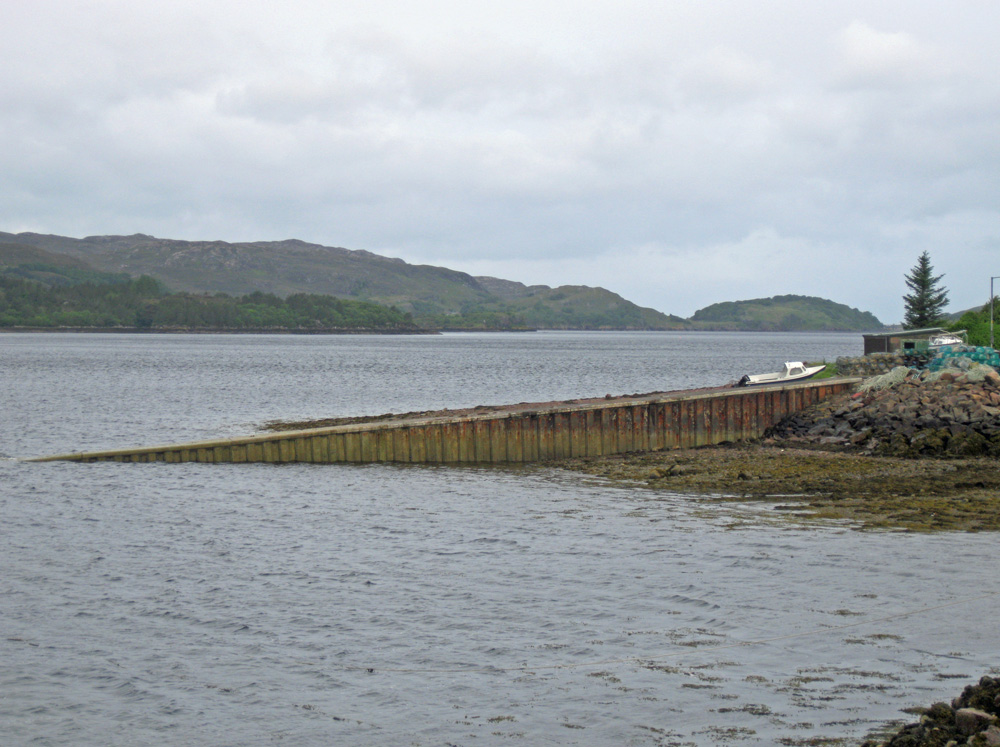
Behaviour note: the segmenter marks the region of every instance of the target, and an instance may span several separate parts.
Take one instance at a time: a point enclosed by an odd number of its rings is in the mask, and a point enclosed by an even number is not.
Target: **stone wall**
[[[929,353],[904,354],[900,353],[876,353],[865,356],[851,357],[838,357],[835,361],[839,375],[869,377],[884,374],[899,366],[918,368],[924,368],[933,356]]]

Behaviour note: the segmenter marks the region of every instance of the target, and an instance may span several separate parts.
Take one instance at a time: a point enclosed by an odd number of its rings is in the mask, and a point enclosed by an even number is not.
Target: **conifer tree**
[[[905,277],[906,284],[912,292],[903,296],[905,307],[903,328],[908,329],[926,328],[938,325],[944,320],[942,312],[948,301],[948,292],[938,284],[943,275],[934,276],[928,252],[924,251],[920,256],[917,263]]]

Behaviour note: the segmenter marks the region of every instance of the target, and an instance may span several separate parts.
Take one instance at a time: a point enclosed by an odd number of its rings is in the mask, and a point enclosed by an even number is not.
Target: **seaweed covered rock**
[[[1000,377],[993,368],[964,359],[957,359],[954,365],[934,371],[897,367],[884,374],[865,380],[854,394],[835,397],[785,418],[766,433],[766,439],[858,449],[872,454],[908,457],[933,456],[1000,456]]]
[[[985,676],[975,685],[967,686],[961,695],[950,704],[936,703],[925,711],[918,722],[903,726],[896,734],[886,741],[870,740],[863,743],[861,747],[957,747],[965,745],[972,747],[1000,745],[1000,679]]]

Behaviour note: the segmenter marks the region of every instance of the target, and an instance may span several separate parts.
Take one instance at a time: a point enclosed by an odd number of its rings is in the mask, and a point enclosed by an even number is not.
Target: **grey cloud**
[[[837,44],[840,55],[835,71],[835,81],[846,88],[863,88],[890,89],[902,86],[918,85],[941,75],[943,62],[930,45],[921,43],[911,34],[904,32],[886,32],[880,31],[861,21],[854,21],[838,35]]]
[[[210,1],[171,15],[111,2],[90,18],[22,15],[0,38],[11,43],[18,66],[0,69],[0,136],[11,146],[0,152],[0,197],[6,230],[27,229],[75,234],[139,231],[183,238],[257,239],[291,237],[403,255],[411,261],[481,264],[502,256],[512,271],[553,274],[512,279],[555,284],[562,270],[591,285],[615,281],[644,298],[718,293],[767,295],[798,291],[754,270],[761,262],[784,261],[789,285],[854,294],[859,282],[849,270],[835,283],[829,252],[909,266],[909,254],[954,239],[956,245],[990,247],[1000,162],[995,134],[1000,88],[996,52],[974,20],[918,3],[908,16],[849,2],[819,13],[795,3],[777,3],[772,11],[731,0],[721,11],[659,5],[644,19],[629,16],[648,4],[596,5],[578,20],[567,3],[520,9],[552,25],[529,29],[491,8],[488,24],[465,5],[439,27],[415,14],[397,22],[388,2],[338,11],[323,3],[271,14]],[[700,264],[707,256],[732,264],[732,276],[717,287]],[[620,258],[644,255],[662,278]],[[458,35],[446,24],[467,22],[471,29]],[[672,286],[684,272],[699,281]],[[864,298],[839,299],[865,308]]]

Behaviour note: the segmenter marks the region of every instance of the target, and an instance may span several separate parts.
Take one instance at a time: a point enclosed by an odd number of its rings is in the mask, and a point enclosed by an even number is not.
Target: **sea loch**
[[[441,744],[622,745],[806,744],[815,739],[854,739],[913,705],[944,699],[997,664],[1000,645],[981,623],[993,614],[1000,585],[994,574],[971,574],[994,549],[987,535],[860,533],[839,525],[794,526],[772,518],[767,507],[708,507],[692,497],[610,485],[551,467],[129,464],[26,463],[19,458],[54,453],[241,435],[270,420],[397,412],[719,385],[790,359],[813,360],[860,353],[859,335],[750,335],[658,333],[540,333],[414,337],[168,336],[29,334],[0,336],[4,429],[0,441],[0,503],[4,516],[0,723],[11,744],[76,745]]]

